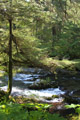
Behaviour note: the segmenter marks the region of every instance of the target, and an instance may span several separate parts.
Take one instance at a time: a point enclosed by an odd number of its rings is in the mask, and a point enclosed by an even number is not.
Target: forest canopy
[[[0,93],[0,117],[5,120],[14,119],[18,120],[22,119],[26,120],[27,118],[31,120],[43,120],[41,119],[50,120],[62,120],[66,120],[66,118],[72,118],[69,120],[76,120],[80,119],[80,61],[80,0],[0,0],[0,88],[1,86]],[[43,97],[36,95],[39,94],[42,90]],[[51,102],[56,99],[58,102]],[[31,98],[36,96],[36,99]],[[46,104],[47,102],[50,102],[52,103]],[[16,116],[18,112],[19,116]],[[58,114],[52,114],[54,113],[60,113]],[[12,92],[14,93],[12,97]],[[27,94],[30,93],[30,96]],[[67,104],[73,103],[70,105]],[[44,96],[49,95],[51,96]],[[57,91],[54,90],[57,89]],[[6,87],[6,92],[5,90]],[[13,91],[12,90],[13,87]],[[45,104],[44,103],[45,100]]]
[[[31,61],[39,60],[41,57],[41,56],[45,54],[47,56],[52,57],[56,57],[56,55],[59,59],[68,58],[66,59],[71,59],[80,58],[80,33],[79,34],[80,28],[80,18],[79,14],[80,10],[80,5],[79,1],[75,0],[76,1],[70,0],[44,0],[46,1],[40,0],[34,0],[28,1],[22,0],[24,1],[18,0],[13,0],[12,3],[12,7],[9,6],[9,0],[2,0],[0,3],[0,50],[1,54],[0,55],[1,62],[7,62],[8,60],[8,52],[9,52],[8,48],[9,28],[9,19],[12,18],[13,36],[13,55],[12,55],[14,60]]]

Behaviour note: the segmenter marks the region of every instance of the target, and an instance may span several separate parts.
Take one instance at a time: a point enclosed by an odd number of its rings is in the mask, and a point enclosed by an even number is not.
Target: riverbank
[[[17,72],[18,73],[14,72],[13,82],[13,86],[12,95],[15,103],[13,103],[15,107],[16,105],[16,101],[18,105],[21,104],[25,103],[24,108],[28,109],[26,107],[26,106],[28,102],[32,104],[36,103],[37,104],[45,104],[52,105],[48,111],[51,114],[56,116],[58,115],[54,115],[57,113],[67,118],[69,117],[69,114],[74,114],[75,116],[75,110],[71,108],[72,109],[67,109],[64,107],[66,102],[71,103],[77,102],[78,104],[78,100],[76,101],[72,98],[74,97],[70,95],[71,92],[75,93],[75,95],[79,94],[79,86],[80,77],[78,76],[75,77],[73,74],[63,73],[57,74],[53,74],[53,73],[48,71],[44,71],[44,69],[34,68],[15,67],[16,70],[17,68]],[[34,82],[40,82],[39,86],[40,88],[40,84],[42,85],[41,88],[41,90],[35,89],[37,90],[26,89],[29,87],[27,86],[33,83]],[[0,81],[3,87],[3,90],[6,90],[7,88],[7,81],[8,79],[5,74],[3,70],[1,73],[2,74],[4,74],[2,81],[1,79]],[[48,84],[50,86],[48,83],[51,83],[52,80],[54,86],[54,80],[55,82],[55,88],[51,86],[53,88],[47,88],[46,90],[46,85]],[[28,105],[30,112],[33,111],[35,114],[35,111]],[[43,91],[43,84],[45,85],[45,89]],[[67,90],[68,94],[63,95]],[[74,91],[74,89],[76,86],[76,90],[78,90],[78,91]],[[60,119],[60,117],[57,117],[57,119],[61,120]],[[78,96],[76,96],[77,99],[80,95]],[[66,98],[66,101],[63,99]],[[39,94],[40,96],[40,97],[38,96]],[[9,108],[12,109],[12,108],[13,107]],[[35,86],[34,89],[36,88]],[[58,95],[55,94],[57,93]],[[35,105],[34,108],[35,110]],[[55,120],[56,120],[56,118],[54,119]],[[14,71],[16,71],[15,69]],[[77,73],[76,75],[78,75]],[[4,84],[3,82],[4,80]],[[57,82],[57,86],[56,84]],[[74,83],[74,87],[73,85]],[[18,97],[19,95],[19,99]],[[53,115],[52,118],[53,119]],[[74,120],[76,120],[75,118]],[[38,86],[37,87],[38,89]],[[24,98],[25,97],[27,98]],[[61,98],[62,97],[64,98]],[[43,114],[43,111],[42,112]],[[62,120],[62,117],[61,119]]]
[[[63,72],[70,74],[68,73],[76,74],[76,72],[80,71],[80,59],[76,59],[72,60],[65,59],[61,60],[54,58],[43,57],[42,59],[41,57],[41,59],[29,62],[30,61],[26,62],[28,61],[20,61],[22,62],[15,60],[13,60],[13,66],[22,66],[26,68],[28,67],[39,68],[46,69],[48,71],[52,72],[54,74],[56,71],[57,73],[60,72],[65,73]],[[0,70],[6,70],[7,72],[8,69],[7,62],[6,65],[4,65],[0,66]]]
[[[40,61],[43,65],[44,67],[45,69],[45,67],[53,73],[56,72],[60,72],[73,73],[74,74],[78,71],[80,71],[80,59],[76,59],[72,60],[65,59],[61,60],[49,58],[46,57]]]
[[[66,107],[70,105],[67,105],[67,104],[63,102],[47,103],[40,101],[38,101],[34,99],[28,99],[24,97],[20,96],[14,97],[10,96],[9,99],[9,101],[6,101],[5,98],[3,102],[3,98],[1,103],[0,106],[0,118],[3,119],[4,117],[4,120],[12,119],[15,120],[19,120],[17,119],[22,120],[24,117],[24,120],[43,120],[41,119],[46,120],[54,120],[52,119],[57,120],[79,120],[79,115],[77,114],[76,113],[74,106],[80,106],[78,105],[71,105],[71,108],[68,108]],[[18,113],[18,117],[17,115]]]
[[[17,74],[16,79],[16,80],[19,80],[14,82],[14,85],[19,84],[17,85],[22,86],[22,84],[25,88],[26,87],[28,83],[29,86],[29,84],[34,83],[32,86],[28,87],[28,88],[36,90],[52,88],[58,88],[58,87],[63,91],[67,91],[68,95],[72,95],[72,97],[79,98],[80,96],[79,92],[80,90],[80,75],[79,73],[80,61],[79,59],[71,61],[72,60],[60,60],[49,58],[43,58],[45,59],[40,61],[43,66],[41,66],[41,68],[26,68],[26,64],[24,69],[24,66],[16,67],[14,67],[13,72],[15,76],[16,72],[18,73],[18,72],[22,74],[18,75],[20,74]],[[3,76],[3,80],[4,79],[6,75],[5,74],[7,73],[1,72],[0,71],[0,76]],[[31,74],[33,75],[30,75],[30,70],[32,72]],[[20,79],[24,81],[22,83],[20,80]],[[47,75],[48,75],[46,79],[45,76]],[[6,82],[5,80],[4,85]],[[42,67],[44,69],[41,69]],[[41,75],[39,74],[44,74],[42,75]],[[5,66],[4,69],[5,71]],[[37,83],[36,81],[37,79]],[[42,79],[41,77],[42,76]]]

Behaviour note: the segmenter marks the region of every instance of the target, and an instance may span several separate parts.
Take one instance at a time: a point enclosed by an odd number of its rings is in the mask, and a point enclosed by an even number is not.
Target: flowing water
[[[41,69],[33,68],[29,68],[25,69],[27,68],[23,69],[25,68],[21,69],[21,71],[17,73],[13,76],[13,84],[12,93],[10,93],[14,96],[22,96],[30,98],[34,98],[38,100],[41,100],[47,102],[56,102],[64,100],[61,98],[63,97],[60,97],[60,95],[66,93],[62,91],[61,91],[58,86],[58,88],[50,88],[38,90],[34,90],[28,89],[28,86],[38,82],[40,82],[41,79],[45,79],[44,80],[48,77],[49,79],[50,73]],[[4,80],[0,80],[0,84],[2,84],[1,87],[3,90],[7,90],[7,84],[8,76],[7,78],[6,76],[5,81]],[[59,97],[60,98],[54,98],[50,100],[48,100],[45,98],[52,97],[54,95],[58,95]]]

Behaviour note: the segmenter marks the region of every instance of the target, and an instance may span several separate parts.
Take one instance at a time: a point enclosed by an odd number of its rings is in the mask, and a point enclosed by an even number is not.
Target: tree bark
[[[10,36],[9,41],[9,77],[8,84],[8,88],[7,91],[9,96],[12,90],[12,19],[10,19],[9,22],[9,32]]]

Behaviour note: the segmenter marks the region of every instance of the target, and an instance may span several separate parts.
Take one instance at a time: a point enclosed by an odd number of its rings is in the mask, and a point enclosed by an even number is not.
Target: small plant
[[[67,120],[65,119],[62,117],[61,117],[57,114],[51,114],[46,111],[46,109],[50,107],[50,105],[46,104],[42,104],[34,103],[36,104],[30,103],[22,104],[18,104],[14,103],[16,104],[11,103],[7,104],[0,105],[0,119],[3,120]],[[29,112],[28,108],[31,108]],[[37,109],[32,109],[32,108],[36,108]]]
[[[80,120],[80,105],[78,104],[70,104],[72,105],[67,105],[64,107],[69,108],[74,108],[75,109],[75,113],[77,113],[77,115],[72,115],[70,119],[71,120]]]

